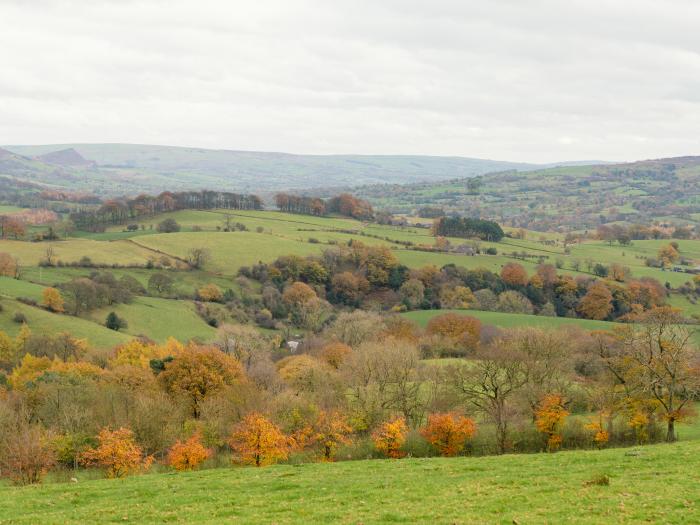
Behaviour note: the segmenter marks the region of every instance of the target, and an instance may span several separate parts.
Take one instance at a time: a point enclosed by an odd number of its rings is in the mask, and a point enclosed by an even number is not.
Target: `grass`
[[[22,266],[36,266],[42,260],[49,245],[53,247],[56,259],[66,262],[77,262],[84,256],[90,257],[93,262],[103,264],[145,264],[153,253],[135,244],[125,241],[101,242],[89,239],[70,239],[49,243],[6,240],[0,240],[0,252],[6,252],[17,258]]]
[[[129,340],[131,336],[110,330],[100,325],[88,320],[67,315],[54,314],[40,308],[26,305],[12,299],[3,298],[0,302],[4,308],[0,315],[0,330],[14,336],[19,332],[21,325],[13,320],[15,313],[21,313],[25,315],[29,328],[36,333],[45,334],[56,334],[62,332],[68,332],[76,337],[87,339],[90,344],[97,348],[111,348]]]
[[[0,519],[1,524],[108,523],[124,522],[229,523],[445,523],[575,523],[579,524],[652,522],[672,524],[693,523],[700,512],[700,442],[685,442],[672,445],[655,445],[642,448],[637,455],[628,455],[626,449],[562,452],[555,454],[511,455],[474,458],[381,460],[275,466],[264,468],[223,468],[183,474],[151,474],[119,480],[93,480],[20,488],[0,487],[3,508]],[[610,484],[599,483],[606,476]]]
[[[210,269],[229,275],[235,275],[241,266],[251,265],[260,261],[269,262],[282,255],[298,255],[302,256],[320,253],[324,245],[297,241],[278,237],[273,235],[250,232],[237,232],[233,233],[225,232],[185,232],[181,233],[160,234],[145,236],[132,240],[141,246],[182,258],[186,257],[189,250],[194,247],[207,248],[211,253],[212,257]]]
[[[497,326],[503,328],[510,328],[526,326],[535,326],[545,328],[559,328],[565,326],[576,326],[588,330],[608,330],[614,328],[619,323],[581,319],[539,316],[523,314],[517,314],[471,310],[420,310],[400,314],[422,326],[426,326],[429,320],[434,317],[446,313],[454,313],[471,316],[481,320],[484,324]]]
[[[204,322],[195,312],[193,303],[181,300],[173,300],[149,297],[138,297],[131,303],[114,305],[91,312],[90,318],[97,323],[103,323],[108,313],[113,311],[128,322],[128,327],[121,332],[134,336],[145,335],[159,342],[163,342],[171,336],[181,341],[187,341],[195,338],[207,341],[214,337],[216,330]]]

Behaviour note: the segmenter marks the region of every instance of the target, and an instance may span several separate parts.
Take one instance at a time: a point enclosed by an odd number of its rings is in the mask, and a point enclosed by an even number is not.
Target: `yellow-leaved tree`
[[[289,451],[289,444],[287,438],[277,426],[259,413],[250,413],[236,426],[229,440],[229,444],[241,463],[254,465],[258,467],[271,464],[288,457]]]

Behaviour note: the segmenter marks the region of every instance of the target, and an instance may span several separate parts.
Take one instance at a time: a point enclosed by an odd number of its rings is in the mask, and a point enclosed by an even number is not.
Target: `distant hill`
[[[95,162],[86,159],[73,148],[61,149],[63,150],[49,152],[36,157],[36,159],[49,164],[53,164],[63,166],[93,166]]]
[[[396,213],[417,214],[425,207],[437,209],[444,213],[493,219],[503,225],[541,231],[580,231],[594,229],[601,224],[649,224],[653,223],[700,227],[700,156],[681,157],[638,161],[629,163],[586,166],[573,165],[526,171],[505,171],[481,177],[478,181],[462,178],[447,181],[394,185],[389,184],[354,187],[352,193],[369,200],[373,205]],[[323,196],[328,190],[317,192]]]
[[[34,181],[73,188],[79,185],[81,190],[106,195],[113,195],[188,189],[211,188],[250,192],[271,192],[284,189],[299,190],[321,187],[334,187],[389,183],[393,184],[437,181],[478,176],[488,173],[510,170],[525,171],[547,167],[541,165],[470,158],[454,157],[394,155],[299,155],[284,153],[223,150],[147,145],[119,144],[64,144],[33,146],[3,146],[6,150],[37,163],[37,174],[26,170],[22,176]],[[45,166],[59,168],[48,181]],[[0,156],[0,175],[5,174],[5,164]]]

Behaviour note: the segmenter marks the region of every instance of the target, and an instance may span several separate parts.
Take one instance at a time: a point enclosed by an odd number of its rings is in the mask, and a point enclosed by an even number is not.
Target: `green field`
[[[112,311],[116,312],[119,316],[127,321],[128,327],[121,332],[135,336],[144,335],[159,342],[163,342],[171,336],[181,341],[187,341],[194,338],[205,340],[212,339],[217,331],[203,321],[195,311],[191,301],[172,300],[149,297],[138,297],[131,303],[114,305],[90,312],[90,318],[97,323],[104,323],[107,314]]]
[[[154,254],[148,250],[127,241],[103,242],[87,239],[70,239],[47,243],[7,240],[0,240],[0,252],[7,252],[17,258],[22,266],[36,266],[44,257],[49,243],[53,248],[57,259],[67,263],[79,261],[83,256],[88,256],[94,263],[107,264],[120,264],[124,265],[133,264],[145,264]]]
[[[223,468],[184,474],[151,474],[119,480],[91,480],[24,488],[0,487],[0,499],[3,503],[0,524],[114,523],[119,522],[161,523],[398,523],[572,523],[583,524],[614,523],[653,523],[684,524],[697,522],[700,512],[700,442],[646,446],[631,455],[628,449],[563,452],[553,454],[511,455],[473,458],[380,460],[274,466],[265,468]],[[605,475],[610,485],[598,485],[593,482]]]
[[[98,348],[111,348],[129,340],[131,336],[108,329],[101,325],[88,320],[67,315],[54,314],[40,308],[29,306],[11,299],[4,298],[0,300],[4,310],[0,313],[0,330],[14,336],[19,332],[21,325],[13,320],[15,313],[21,313],[25,315],[28,325],[32,331],[41,334],[57,334],[61,332],[67,332],[76,337],[87,339],[90,344]]]
[[[619,325],[619,323],[581,319],[539,316],[523,314],[517,314],[472,310],[448,310],[423,310],[407,312],[401,315],[424,327],[432,317],[446,313],[454,313],[471,316],[481,320],[484,324],[496,326],[503,328],[511,328],[527,326],[533,326],[545,328],[558,328],[568,326],[576,326],[586,330],[609,330]]]

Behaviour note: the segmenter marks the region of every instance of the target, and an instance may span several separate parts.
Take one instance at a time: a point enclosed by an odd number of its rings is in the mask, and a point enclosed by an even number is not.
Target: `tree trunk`
[[[669,419],[667,423],[667,429],[666,442],[675,442],[677,439],[675,431],[675,420],[673,419]]]

